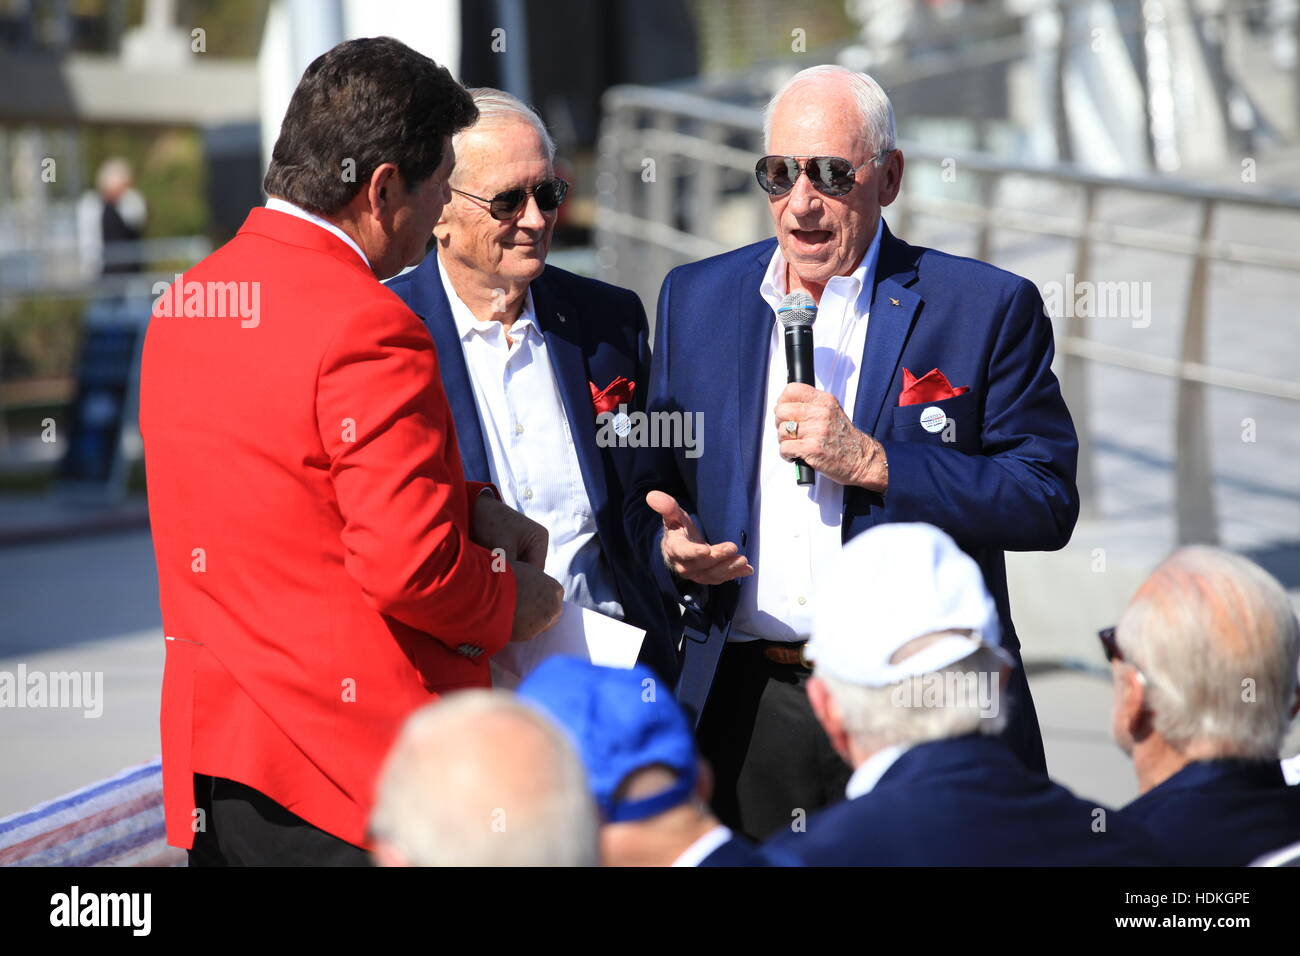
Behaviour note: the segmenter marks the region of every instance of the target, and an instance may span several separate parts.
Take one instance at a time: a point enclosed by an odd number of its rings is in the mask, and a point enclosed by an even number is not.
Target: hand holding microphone
[[[816,471],[842,485],[855,485],[879,492],[887,488],[888,474],[884,449],[874,438],[856,428],[834,396],[814,387],[812,326],[816,316],[817,306],[808,293],[797,290],[784,298],[777,312],[784,329],[789,383],[778,398],[775,415],[781,457],[796,463],[798,485],[813,485]]]

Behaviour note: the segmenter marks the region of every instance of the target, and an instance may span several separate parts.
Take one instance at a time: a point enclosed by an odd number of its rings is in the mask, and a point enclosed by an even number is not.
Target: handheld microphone
[[[788,383],[797,382],[815,386],[814,361],[813,326],[817,311],[817,304],[809,294],[800,289],[785,296],[776,312],[784,330]],[[815,471],[801,459],[795,459],[797,485],[812,485],[815,481]]]

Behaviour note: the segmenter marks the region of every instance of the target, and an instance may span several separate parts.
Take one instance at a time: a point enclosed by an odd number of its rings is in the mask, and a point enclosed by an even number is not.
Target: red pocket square
[[[918,379],[905,367],[903,373],[903,389],[899,399],[899,406],[939,401],[965,394],[970,389],[965,386],[954,388],[943,373],[935,368]]]
[[[589,382],[593,405],[596,415],[616,411],[619,405],[630,404],[636,386],[635,382],[619,376],[603,389],[598,389],[594,382]]]

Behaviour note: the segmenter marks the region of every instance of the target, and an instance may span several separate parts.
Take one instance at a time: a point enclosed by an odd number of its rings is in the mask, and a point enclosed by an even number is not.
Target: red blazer
[[[488,658],[510,639],[515,603],[514,572],[492,570],[492,554],[469,540],[471,497],[484,486],[465,482],[450,409],[441,384],[434,345],[423,323],[371,273],[354,250],[324,229],[288,214],[257,208],[234,239],[185,273],[180,297],[170,288],[156,301],[144,348],[139,408],[166,649],[161,715],[164,794],[168,844],[189,849],[195,830],[192,773],[226,777],[255,788],[321,829],[361,846],[380,763],[406,715],[444,691],[489,685]]]

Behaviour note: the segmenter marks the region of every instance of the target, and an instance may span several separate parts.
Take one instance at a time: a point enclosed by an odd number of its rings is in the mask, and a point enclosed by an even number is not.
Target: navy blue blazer
[[[1166,862],[1154,838],[1123,814],[1077,797],[1042,774],[1026,769],[1001,739],[979,735],[919,744],[903,753],[867,794],[824,810],[808,818],[806,832],[782,833],[762,848],[776,855],[792,856],[811,866],[947,866],[1160,865]]]
[[[1054,375],[1052,327],[1033,283],[984,263],[910,245],[889,233],[884,222],[853,417],[855,426],[880,440],[888,457],[889,485],[885,496],[853,486],[845,489],[842,533],[844,541],[883,522],[927,522],[944,530],[978,562],[999,612],[1005,645],[1015,653],[1020,645],[1010,616],[1003,551],[1058,550],[1068,542],[1078,514],[1075,431]],[[744,553],[752,524],[761,431],[774,426],[764,393],[773,315],[758,289],[777,244],[775,238],[672,270],[661,288],[648,402],[651,410],[704,411],[703,453],[691,459],[681,449],[641,448],[626,511],[631,542],[664,594],[686,606],[679,701],[698,721],[726,640],[739,591],[739,581],[705,589],[674,578],[661,559],[662,520],[643,500],[655,488],[673,495],[711,543],[734,541]],[[1014,706],[1007,734],[1028,764],[1043,767],[1041,738],[1019,667],[1011,690],[1023,694],[1023,706]],[[936,367],[967,393],[946,400],[898,407],[904,366],[918,377]],[[955,423],[951,441],[920,426],[920,413],[935,404]]]
[[[1143,823],[1162,845],[1176,865],[1244,867],[1259,857],[1300,840],[1300,788],[1287,786],[1278,761],[1221,760],[1195,761],[1126,806],[1123,813]]]
[[[644,408],[649,368],[648,328],[644,309],[634,292],[548,266],[529,288],[575,444],[585,488],[593,511],[600,545],[613,575],[626,621],[647,631],[640,659],[670,683],[678,677],[676,604],[666,602],[631,555],[623,520],[624,491],[633,474],[632,448],[600,447],[589,382],[602,389],[621,376],[635,383],[632,411]],[[426,324],[436,346],[441,378],[453,413],[461,458],[467,480],[491,482],[488,452],[461,343],[441,279],[436,250],[414,269],[386,283]]]

